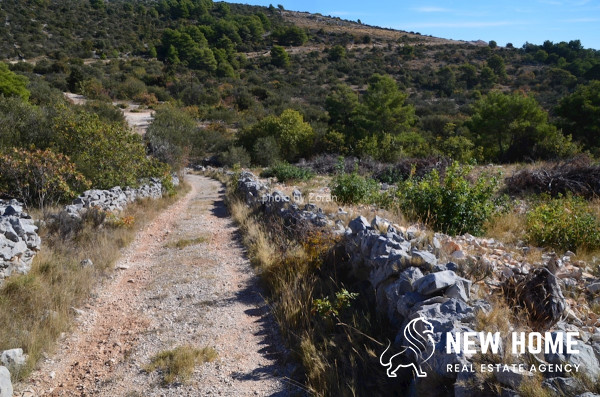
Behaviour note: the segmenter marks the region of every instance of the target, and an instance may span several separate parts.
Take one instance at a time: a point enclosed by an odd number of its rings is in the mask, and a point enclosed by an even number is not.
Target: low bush
[[[264,170],[261,174],[262,177],[276,177],[279,182],[286,182],[292,180],[307,180],[313,177],[314,173],[307,169],[301,168],[285,162],[280,162],[271,167]]]
[[[447,157],[439,156],[432,156],[425,158],[411,158],[403,159],[390,166],[387,167],[381,171],[374,174],[374,178],[384,183],[393,184],[406,180],[412,175],[412,176],[420,179],[435,169],[442,177],[447,167],[451,164],[451,160]]]
[[[375,195],[379,189],[378,183],[373,179],[359,175],[357,171],[355,171],[349,174],[343,173],[335,176],[330,186],[332,195],[336,197],[340,202],[348,204],[361,203],[368,203]]]
[[[30,150],[14,148],[6,154],[0,156],[0,193],[6,193],[14,196],[28,206],[37,205],[43,210],[45,206],[54,204],[74,198],[79,192],[90,187],[89,181],[80,173],[76,170],[75,166],[68,157],[60,153],[56,153],[49,149],[43,150]]]
[[[430,174],[419,180],[412,177],[399,185],[396,194],[400,208],[410,216],[419,218],[437,230],[450,234],[459,234],[467,232],[474,234],[482,234],[484,223],[495,213],[496,207],[494,200],[494,194],[498,186],[498,179],[494,176],[480,175],[474,183],[470,182],[467,177],[473,167],[467,166],[462,166],[455,162],[446,171],[445,177],[441,178],[437,170],[433,170]]]
[[[223,165],[229,167],[233,167],[237,165],[241,167],[249,167],[251,163],[251,159],[250,155],[247,150],[243,147],[239,146],[231,146],[227,151],[223,152],[219,155],[219,162]]]
[[[592,250],[600,248],[600,220],[590,207],[589,203],[580,197],[571,196],[561,197],[554,199],[548,199],[544,200],[534,207],[527,215],[527,236],[531,243],[563,250]]]

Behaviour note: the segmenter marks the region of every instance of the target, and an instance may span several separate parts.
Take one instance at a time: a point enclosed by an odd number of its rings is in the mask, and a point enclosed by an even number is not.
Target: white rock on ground
[[[3,366],[0,366],[0,397],[13,397],[13,389],[11,381],[10,374],[7,368]]]

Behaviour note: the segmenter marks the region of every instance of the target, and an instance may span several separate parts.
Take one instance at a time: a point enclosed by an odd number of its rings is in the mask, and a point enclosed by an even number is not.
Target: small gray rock
[[[411,251],[411,266],[415,266],[422,267],[428,270],[432,269],[437,263],[437,259],[434,254],[430,253],[431,252],[416,250]]]
[[[0,363],[8,368],[12,370],[17,370],[21,367],[25,365],[27,356],[23,354],[23,350],[20,348],[12,349],[3,351],[0,355]]]
[[[451,298],[461,299],[462,301],[468,302],[470,298],[470,293],[471,281],[463,278],[458,278],[456,284],[452,285],[445,291],[444,296]]]
[[[600,282],[596,282],[598,283],[593,283],[588,285],[586,288],[590,293],[595,294],[599,292],[600,290]]]
[[[93,262],[89,259],[85,259],[80,262],[80,266],[83,268],[93,267]]]

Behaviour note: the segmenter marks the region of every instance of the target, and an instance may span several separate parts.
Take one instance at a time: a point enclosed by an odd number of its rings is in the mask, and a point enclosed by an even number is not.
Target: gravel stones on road
[[[192,191],[158,218],[139,236],[116,266],[119,270],[113,274],[114,280],[101,289],[85,314],[78,316],[79,327],[72,336],[65,339],[56,355],[43,364],[41,370],[32,375],[30,384],[40,395],[71,396],[97,395],[104,396],[128,395],[161,396],[284,396],[299,393],[289,380],[294,369],[291,364],[285,365],[282,353],[285,349],[277,332],[277,326],[264,300],[252,269],[236,236],[237,229],[224,210],[222,184],[204,177],[190,175],[186,178],[192,186]],[[163,386],[161,371],[145,372],[144,368],[156,353],[187,345],[199,348],[210,346],[218,352],[217,360],[196,366],[189,382]],[[195,240],[199,241],[181,249],[175,246],[179,240]]]

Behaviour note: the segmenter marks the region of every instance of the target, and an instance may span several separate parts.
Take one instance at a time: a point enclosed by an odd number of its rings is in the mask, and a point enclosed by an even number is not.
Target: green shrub
[[[596,249],[600,247],[600,220],[583,198],[570,196],[553,199],[546,199],[533,208],[527,215],[527,236],[531,243],[563,250]]]
[[[269,168],[264,170],[261,174],[261,176],[266,177],[276,177],[279,182],[284,182],[292,180],[307,180],[313,177],[314,173],[310,170],[298,167],[288,163],[284,162],[280,162]]]
[[[252,154],[253,162],[262,166],[271,166],[281,161],[280,151],[279,146],[276,139],[272,136],[265,136],[257,139],[253,147]]]
[[[279,149],[278,153],[284,160],[293,161],[300,157],[309,156],[313,147],[315,136],[315,132],[309,123],[305,121],[301,113],[292,109],[287,109],[282,112],[280,116],[269,115],[242,132],[239,137],[239,143],[249,151],[253,150],[259,139],[267,137],[273,137],[274,141],[278,144]]]
[[[412,177],[398,185],[397,194],[399,207],[411,216],[415,216],[426,222],[436,229],[449,234],[459,234],[467,232],[474,234],[482,234],[484,222],[490,218],[495,212],[494,193],[498,185],[498,179],[494,176],[480,176],[473,184],[466,178],[472,167],[460,165],[455,161],[447,170],[443,179],[435,169],[419,181]]]
[[[21,98],[26,101],[29,99],[30,93],[27,89],[28,79],[9,70],[8,65],[3,62],[0,62],[0,94],[8,96],[17,96]]]
[[[243,167],[249,167],[251,163],[250,159],[250,155],[246,149],[242,147],[236,146],[231,146],[227,151],[220,154],[219,157],[220,162],[225,166],[232,167],[232,168],[236,165]]]
[[[161,107],[156,111],[153,122],[149,127],[145,137],[150,146],[153,155],[162,161],[168,164],[174,169],[178,170],[182,168],[187,164],[188,156],[193,155],[197,155],[202,152],[201,143],[197,142],[193,143],[195,137],[199,136],[199,130],[193,117],[185,111],[170,105],[166,105]]]
[[[90,187],[89,181],[80,173],[76,170],[75,166],[68,157],[60,153],[55,153],[51,149],[41,150],[30,150],[14,148],[6,154],[0,156],[0,193],[6,193],[19,199],[28,206],[37,205],[43,210],[45,205],[49,205],[74,198],[80,192]]]
[[[376,181],[368,177],[364,177],[358,174],[357,168],[350,174],[343,172],[344,166],[344,162],[343,157],[339,159],[338,169],[340,172],[332,181],[330,186],[332,194],[338,200],[343,203],[365,203],[374,198],[379,190],[379,185]]]
[[[141,137],[132,133],[121,123],[109,123],[102,120],[96,115],[77,108],[58,107],[57,114],[53,119],[54,141],[56,150],[68,156],[75,165],[77,170],[87,178],[95,188],[110,188],[116,186],[135,186],[140,178],[152,176],[147,173],[151,169]]]

